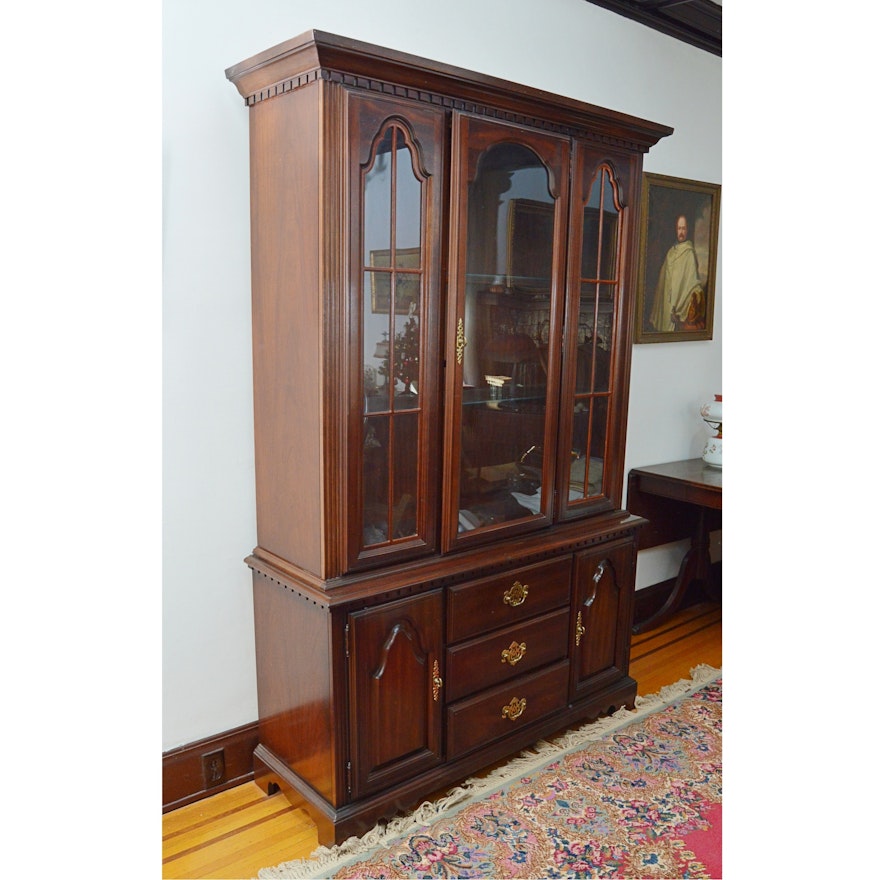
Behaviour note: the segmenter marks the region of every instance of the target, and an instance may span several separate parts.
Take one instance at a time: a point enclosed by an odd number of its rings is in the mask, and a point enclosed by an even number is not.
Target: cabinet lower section
[[[534,724],[509,734],[504,738],[458,759],[451,759],[420,775],[370,797],[335,806],[310,787],[307,781],[293,773],[281,758],[261,744],[254,753],[255,781],[268,795],[281,790],[293,805],[305,808],[317,826],[319,843],[328,847],[340,843],[352,836],[361,836],[381,819],[412,808],[425,799],[504,758],[513,756],[521,750],[574,724],[594,719],[624,706],[633,707],[638,684],[627,676],[589,701],[569,706]]]
[[[268,792],[281,788],[294,803],[306,806],[316,823],[321,844],[330,845],[367,831],[377,820],[406,809],[467,776],[569,726],[635,702],[636,682],[628,676],[636,539],[642,520],[620,513],[600,526],[571,525],[485,548],[345,579],[318,590],[314,582],[253,555],[248,561],[253,570],[261,740],[255,754],[255,779]]]

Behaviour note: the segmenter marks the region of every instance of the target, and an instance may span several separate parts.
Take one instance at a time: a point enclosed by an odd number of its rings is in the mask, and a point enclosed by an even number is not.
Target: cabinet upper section
[[[226,71],[248,103],[251,125],[251,226],[258,554],[291,564],[323,580],[535,533],[620,508],[630,363],[632,299],[642,153],[672,129],[515,84],[313,31]]]
[[[260,53],[227,69],[226,74],[249,105],[296,89],[320,79],[380,92],[389,96],[418,100],[446,109],[489,114],[495,117],[573,136],[615,143],[628,149],[644,152],[673,131],[671,127],[518,84],[415,56],[316,30],[312,30]]]

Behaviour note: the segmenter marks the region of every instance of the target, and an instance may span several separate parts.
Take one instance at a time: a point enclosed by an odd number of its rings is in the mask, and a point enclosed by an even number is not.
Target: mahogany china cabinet
[[[254,777],[268,793],[280,788],[312,813],[322,843],[331,845],[564,727],[634,702],[637,684],[628,674],[636,543],[642,521],[621,508],[642,155],[671,128],[509,82],[314,30],[226,70],[249,108],[257,545],[246,561],[253,573],[260,735]]]

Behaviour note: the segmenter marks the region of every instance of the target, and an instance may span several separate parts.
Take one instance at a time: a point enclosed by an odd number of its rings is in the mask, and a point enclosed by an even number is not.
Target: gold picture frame
[[[396,253],[396,265],[391,268],[391,251],[386,249],[374,250],[370,252],[370,269],[378,271],[370,271],[371,291],[371,306],[373,314],[389,314],[391,299],[391,282],[392,274],[397,274],[397,281],[395,303],[395,314],[402,315],[415,314],[419,312],[421,272],[421,247],[413,248],[397,248]]]
[[[508,288],[544,291],[549,290],[552,277],[552,246],[554,230],[555,204],[523,198],[510,199],[507,230],[507,260],[506,271]]]
[[[639,249],[639,263],[636,291],[636,323],[634,337],[635,343],[681,342],[713,339],[715,288],[720,212],[721,185],[645,172],[643,176]]]

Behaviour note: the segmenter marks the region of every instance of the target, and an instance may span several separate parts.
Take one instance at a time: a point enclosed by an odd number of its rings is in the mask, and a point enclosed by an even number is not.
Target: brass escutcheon
[[[509,647],[501,651],[501,663],[508,662],[511,666],[515,666],[522,658],[525,654],[526,650],[526,646],[525,642],[517,644],[514,640]]]
[[[504,603],[514,607],[521,605],[525,600],[528,594],[528,585],[523,584],[517,580],[509,590],[505,591],[503,599]]]
[[[582,626],[582,613],[579,610],[576,623],[576,646],[580,647],[581,640],[586,631],[585,627]]]
[[[509,704],[502,708],[502,717],[513,721],[520,717],[523,713],[526,707],[526,698],[521,699],[514,697]]]
[[[464,335],[463,323],[463,319],[459,318],[457,326],[456,339],[456,358],[457,364],[461,365],[463,360],[463,352],[467,344],[467,340]]]
[[[433,698],[435,702],[439,701],[439,694],[440,690],[443,686],[443,681],[439,674],[439,662],[434,659],[433,668],[432,688]]]

